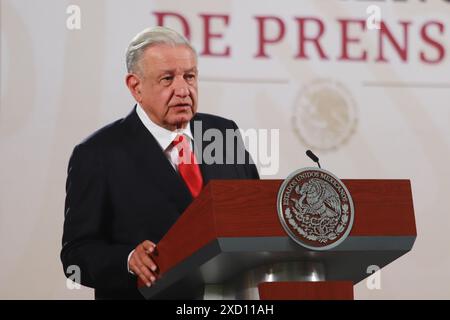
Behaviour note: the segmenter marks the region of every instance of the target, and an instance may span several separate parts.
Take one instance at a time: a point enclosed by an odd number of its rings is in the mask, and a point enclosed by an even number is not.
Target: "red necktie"
[[[198,165],[194,154],[191,149],[189,141],[182,135],[178,135],[173,142],[173,146],[177,148],[179,157],[178,167],[178,171],[181,176],[185,182],[193,197],[196,198],[200,193],[203,186],[203,179]]]

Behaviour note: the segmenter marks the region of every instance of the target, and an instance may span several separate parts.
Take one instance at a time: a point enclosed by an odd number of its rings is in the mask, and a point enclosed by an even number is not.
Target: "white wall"
[[[403,63],[387,41],[384,46],[389,63],[375,62],[379,49],[377,29],[363,31],[354,24],[348,36],[361,38],[361,43],[351,43],[351,54],[355,56],[367,49],[368,62],[338,61],[342,43],[338,19],[365,19],[368,2],[329,0],[278,1],[275,7],[272,1],[152,1],[98,0],[94,1],[28,0],[1,0],[1,38],[0,179],[0,299],[64,299],[93,298],[91,289],[68,290],[59,257],[62,230],[67,162],[74,145],[94,130],[128,113],[134,102],[124,84],[124,51],[131,38],[140,30],[156,23],[154,12],[173,11],[183,15],[190,24],[193,43],[201,53],[203,49],[203,25],[199,14],[226,14],[230,18],[228,28],[218,19],[213,24],[213,32],[224,33],[223,39],[212,40],[212,49],[218,52],[230,45],[231,57],[200,57],[200,110],[232,118],[243,128],[280,128],[280,169],[277,174],[264,178],[284,178],[295,169],[311,165],[303,151],[310,147],[321,156],[323,166],[342,178],[406,178],[412,181],[418,238],[412,251],[382,270],[382,290],[368,290],[363,282],[356,286],[356,299],[450,298],[450,243],[446,238],[450,225],[446,201],[450,191],[450,107],[450,4],[444,1],[395,3],[374,1],[381,9],[382,16],[397,39],[403,39],[400,21],[410,21],[408,59]],[[326,27],[322,45],[330,60],[322,61],[314,47],[307,46],[309,60],[293,58],[298,51],[298,27],[294,17],[318,17]],[[277,44],[267,47],[268,59],[254,57],[258,48],[258,28],[254,16],[278,16],[286,25],[285,38]],[[447,55],[438,64],[425,64],[420,59],[421,50],[432,60],[439,52],[421,36],[421,27],[431,21],[443,22],[444,30],[440,35],[437,27],[427,28],[428,36],[441,44]],[[68,30],[66,9],[69,4],[77,4],[81,10],[81,30]],[[170,18],[165,24],[181,31],[181,24]],[[277,24],[268,25],[269,36],[277,36]],[[295,132],[297,124],[305,132]],[[311,24],[311,34],[317,31]]]

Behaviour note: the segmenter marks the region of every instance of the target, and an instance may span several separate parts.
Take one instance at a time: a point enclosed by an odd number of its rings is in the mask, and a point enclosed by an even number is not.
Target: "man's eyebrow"
[[[174,69],[165,69],[167,70],[162,70],[159,72],[159,76],[161,76],[167,74],[173,74],[177,71]],[[190,68],[182,71],[185,73],[192,72],[198,72],[197,66],[192,68]]]
[[[176,71],[173,69],[168,69],[164,70],[161,70],[159,73],[159,75],[170,74],[174,73]]]
[[[183,72],[197,72],[197,70],[198,72],[197,67],[193,67],[193,68],[188,69]]]

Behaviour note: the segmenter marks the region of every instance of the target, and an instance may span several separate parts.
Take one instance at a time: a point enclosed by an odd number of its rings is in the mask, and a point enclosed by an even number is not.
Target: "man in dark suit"
[[[232,144],[225,143],[226,130],[237,130],[236,124],[232,121],[215,116],[197,113],[197,57],[194,49],[182,36],[167,28],[157,27],[140,32],[132,41],[127,51],[127,70],[126,83],[137,104],[128,116],[100,129],[75,147],[69,163],[66,193],[64,232],[61,259],[66,273],[70,265],[79,266],[81,273],[81,284],[94,288],[96,299],[137,299],[142,298],[137,289],[137,278],[150,287],[157,279],[158,267],[152,258],[158,242],[208,182],[212,179],[259,179],[258,172],[243,144],[239,135],[234,135]],[[202,298],[201,288],[189,288],[189,284],[178,283],[158,298]],[[208,148],[208,142],[201,138],[208,129],[224,137],[221,147]],[[207,149],[215,149],[210,155],[203,153]]]

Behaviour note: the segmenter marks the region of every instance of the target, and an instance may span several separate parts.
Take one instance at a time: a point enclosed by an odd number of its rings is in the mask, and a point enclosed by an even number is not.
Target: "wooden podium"
[[[159,268],[159,279],[150,289],[138,282],[139,291],[148,299],[156,298],[169,288],[188,279],[191,286],[205,288],[205,299],[353,299],[353,285],[369,276],[368,270],[370,266],[383,267],[411,250],[416,238],[416,230],[410,180],[342,180],[352,195],[355,212],[353,227],[348,237],[339,245],[327,251],[316,251],[305,249],[289,238],[282,227],[277,214],[277,194],[283,180],[216,180],[210,182],[157,245],[158,254],[155,258]]]

